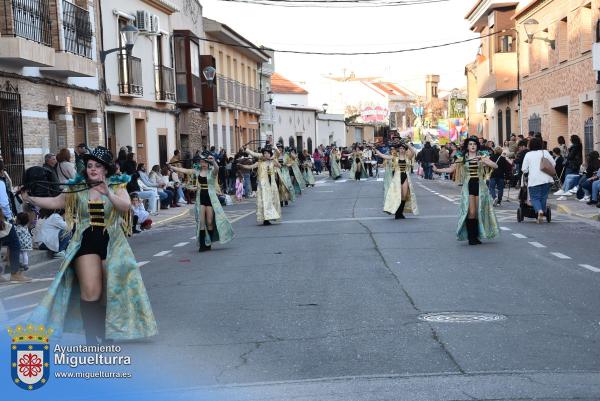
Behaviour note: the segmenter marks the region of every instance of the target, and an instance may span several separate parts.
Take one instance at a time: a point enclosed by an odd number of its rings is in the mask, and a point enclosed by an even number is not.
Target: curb
[[[557,204],[555,207],[559,212],[573,216],[589,220],[600,221],[600,214],[588,215],[573,212],[568,206],[562,205]]]

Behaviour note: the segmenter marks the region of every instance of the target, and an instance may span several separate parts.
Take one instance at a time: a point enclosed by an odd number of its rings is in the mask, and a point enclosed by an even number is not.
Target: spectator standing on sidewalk
[[[320,153],[319,148],[315,148],[314,152],[313,153],[313,157],[315,170],[317,174],[320,174],[322,170],[321,154]]]
[[[424,179],[433,180],[432,172],[433,174],[433,163],[437,162],[436,157],[436,153],[430,142],[426,142],[423,149],[419,152],[416,158],[418,162],[420,162],[422,166],[424,173]]]
[[[537,220],[538,224],[542,223],[545,214],[548,195],[551,186],[554,181],[553,177],[545,173],[541,169],[542,158],[546,158],[555,167],[555,162],[550,153],[543,149],[543,141],[539,138],[532,138],[529,142],[529,151],[524,158],[522,168],[523,173],[528,174],[528,190],[531,203],[538,217]]]
[[[560,153],[563,158],[565,158],[568,156],[569,150],[568,150],[564,136],[560,135],[562,136],[558,136],[557,140],[559,145],[558,146],[559,150],[560,148]]]
[[[15,227],[9,222],[12,220],[13,216],[4,181],[0,180],[0,246],[7,246],[9,253],[9,263],[5,268],[4,274],[10,272],[10,282],[30,282],[31,278],[24,276],[20,269],[19,257],[21,249],[17,233]],[[9,281],[0,276],[0,283]]]
[[[494,200],[493,206],[500,206],[502,201],[505,184],[505,178],[510,175],[512,168],[512,164],[503,154],[503,148],[498,146],[494,150],[494,154],[489,158],[499,166],[492,173],[489,182],[489,188],[490,194]]]
[[[552,156],[554,157],[555,163],[555,170],[560,182],[564,183],[565,176],[564,178],[564,173],[565,165],[564,167],[565,160],[563,156],[559,147],[555,147],[552,151]]]
[[[56,170],[58,178],[60,183],[63,184],[69,180],[75,178],[77,172],[72,162],[71,164],[71,154],[69,150],[63,147],[58,153],[56,157],[57,162],[56,166]]]
[[[18,237],[21,250],[19,258],[20,262],[20,269],[23,271],[27,271],[29,268],[29,252],[33,250],[33,241],[31,233],[29,229],[29,223],[30,219],[28,214],[23,212],[17,214],[16,219],[15,229]]]
[[[83,155],[87,154],[89,150],[88,149],[87,145],[84,143],[80,143],[75,149],[75,167],[77,174],[81,175],[82,174],[84,169],[85,169],[85,163],[82,157]]]

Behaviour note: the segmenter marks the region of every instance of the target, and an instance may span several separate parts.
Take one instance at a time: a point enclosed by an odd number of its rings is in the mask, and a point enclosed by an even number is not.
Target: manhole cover
[[[419,316],[419,319],[430,322],[447,323],[459,323],[482,322],[492,322],[506,320],[507,317],[504,315],[489,313],[465,312],[441,312],[437,313],[428,313]]]

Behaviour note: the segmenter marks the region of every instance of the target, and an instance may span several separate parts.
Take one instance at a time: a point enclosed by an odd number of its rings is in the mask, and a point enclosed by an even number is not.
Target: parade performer
[[[457,233],[458,240],[468,240],[470,245],[481,244],[480,238],[492,239],[500,233],[490,194],[486,185],[486,169],[497,169],[497,164],[490,160],[488,152],[480,150],[480,144],[477,137],[470,137],[464,140],[462,152],[458,154],[455,163],[449,167],[440,169],[433,165],[434,172],[445,173],[457,172],[455,176],[458,181],[463,181]]]
[[[279,191],[276,180],[276,169],[281,167],[277,160],[273,160],[273,152],[271,146],[265,146],[262,150],[262,156],[254,163],[250,165],[239,165],[237,166],[248,170],[257,169],[257,184],[256,209],[257,222],[266,225],[271,225],[271,221],[281,219],[281,208],[279,196]],[[247,149],[245,153],[252,154]]]
[[[386,162],[386,173],[384,179],[384,212],[395,215],[395,219],[404,219],[404,210],[412,212],[413,215],[419,215],[418,208],[415,194],[409,174],[411,161],[416,151],[409,143],[401,142],[398,144],[394,145],[390,151],[391,155],[387,155],[374,148],[375,154]]]
[[[367,174],[364,163],[363,158],[363,152],[359,147],[355,147],[351,155],[352,161],[351,169],[350,173],[350,177],[354,178],[356,181],[360,181],[360,178],[367,179]]]
[[[276,179],[279,195],[280,207],[288,206],[290,201],[296,201],[296,196],[292,180],[289,174],[289,169],[283,165],[283,146],[281,143],[277,143],[274,155],[274,159],[278,160],[279,166],[275,168],[276,175]],[[245,151],[251,156],[258,159],[262,158],[262,154],[250,150]]]
[[[41,325],[54,329],[56,336],[65,331],[80,331],[83,326],[88,345],[111,340],[130,340],[157,335],[157,326],[135,257],[125,235],[131,230],[130,198],[126,190],[126,184],[131,179],[128,175],[115,176],[111,151],[99,146],[90,153],[81,156],[86,165],[82,175],[68,181],[64,192],[55,197],[33,197],[24,192],[23,200],[41,208],[55,210],[66,209],[65,217],[69,233],[73,232],[65,257],[46,295],[30,316],[30,324]]]
[[[334,145],[331,150],[330,153],[330,165],[331,175],[334,180],[338,180],[341,176],[340,155],[338,150],[336,146]]]
[[[213,242],[219,242],[223,244],[232,240],[234,235],[232,227],[224,212],[217,195],[218,179],[218,175],[219,167],[214,158],[209,152],[205,151],[200,155],[194,157],[192,161],[193,165],[192,169],[176,167],[172,165],[169,167],[171,171],[182,173],[195,178],[195,186],[197,187],[195,203],[196,241],[200,252],[211,250],[211,246]]]
[[[312,171],[313,167],[313,163],[311,160],[310,156],[306,150],[304,152],[305,159],[301,167],[304,180],[305,180],[307,186],[311,186],[314,187],[315,185],[315,179],[314,175]]]
[[[302,175],[298,162],[298,158],[295,149],[291,148],[284,156],[284,161],[288,167],[290,176],[291,176],[296,195],[301,195],[302,190],[306,188],[306,184]]]

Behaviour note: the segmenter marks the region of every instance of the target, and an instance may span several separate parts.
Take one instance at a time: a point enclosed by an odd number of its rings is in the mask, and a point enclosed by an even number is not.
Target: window
[[[569,57],[569,46],[568,39],[569,41],[568,28],[568,21],[567,16],[558,22],[557,32],[557,36],[556,41],[557,39],[556,47],[559,53],[559,62],[567,61]]]
[[[497,119],[498,131],[497,133],[498,143],[502,143],[503,133],[503,117],[502,110],[498,110]]]
[[[175,80],[177,99],[178,104],[189,107],[202,107],[201,69],[199,39],[190,31],[182,30],[173,32],[173,41],[175,64],[175,70],[176,80]]]
[[[198,43],[192,42],[190,42],[190,52],[191,72],[195,77],[200,77],[200,63],[199,58],[200,54],[199,47]]]
[[[580,53],[584,53],[590,51],[592,47],[592,43],[594,39],[592,32],[594,31],[594,23],[592,15],[591,3],[589,3],[580,9]]]
[[[499,145],[501,146],[504,140],[504,138],[508,139],[512,131],[511,111],[510,107],[507,107],[505,111],[506,115],[505,114],[506,125],[505,123],[506,130],[506,134],[503,138],[499,138]]]

